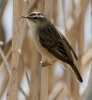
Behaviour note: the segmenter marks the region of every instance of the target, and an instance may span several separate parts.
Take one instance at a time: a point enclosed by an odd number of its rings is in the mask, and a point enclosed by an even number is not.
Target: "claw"
[[[42,62],[41,60],[40,65],[41,67],[45,67],[51,64],[47,62]]]
[[[57,60],[54,60],[50,62],[42,62],[41,60],[40,65],[41,67],[45,67],[52,64],[52,63],[56,61]]]

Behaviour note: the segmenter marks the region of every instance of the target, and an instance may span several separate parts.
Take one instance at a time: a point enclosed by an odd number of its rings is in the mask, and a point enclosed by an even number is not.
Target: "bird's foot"
[[[42,62],[41,60],[40,65],[41,67],[45,67],[52,64],[52,63],[56,61],[57,60],[54,60],[50,62]]]

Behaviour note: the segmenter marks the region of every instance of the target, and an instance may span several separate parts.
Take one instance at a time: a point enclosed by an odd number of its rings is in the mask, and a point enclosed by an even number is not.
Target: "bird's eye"
[[[37,17],[33,17],[33,19],[37,19]]]

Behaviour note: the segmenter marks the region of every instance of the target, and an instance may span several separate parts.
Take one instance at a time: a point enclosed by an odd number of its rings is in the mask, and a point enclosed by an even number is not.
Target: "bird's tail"
[[[71,66],[78,79],[80,82],[83,82],[83,80],[75,64],[72,66]]]

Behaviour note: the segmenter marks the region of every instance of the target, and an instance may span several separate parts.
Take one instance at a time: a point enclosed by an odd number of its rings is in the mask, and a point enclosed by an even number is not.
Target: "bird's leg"
[[[41,60],[40,65],[41,67],[45,67],[52,64],[52,63],[56,61],[57,60],[54,60],[50,62],[42,62]]]

